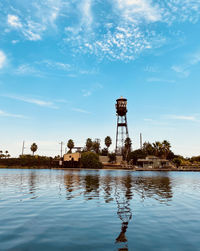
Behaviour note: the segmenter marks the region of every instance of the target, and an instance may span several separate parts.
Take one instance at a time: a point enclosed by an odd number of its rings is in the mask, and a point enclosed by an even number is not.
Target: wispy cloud
[[[182,115],[165,115],[164,117],[167,119],[179,120],[192,121],[198,121],[198,120],[195,116],[191,116],[190,114],[190,116]]]
[[[37,64],[44,65],[48,67],[49,68],[56,69],[69,72],[71,69],[72,71],[72,69],[71,65],[66,63],[53,61],[51,60],[44,60],[40,62],[37,62]]]
[[[95,92],[103,88],[103,86],[101,84],[97,83],[93,84],[89,89],[83,89],[82,92],[84,97],[86,97],[90,96]]]
[[[46,28],[42,24],[35,22],[31,20],[27,20],[27,21],[23,23],[17,15],[14,15],[8,14],[7,19],[8,24],[10,28],[15,29],[16,29],[22,33],[26,39],[34,41],[42,39],[41,38],[40,32],[41,34]]]
[[[100,59],[107,57],[111,60],[122,60],[126,61],[135,59],[142,53],[148,50],[160,47],[165,44],[169,35],[168,33],[163,34],[157,26],[161,25],[169,31],[169,26],[176,23],[187,22],[194,23],[199,20],[200,4],[200,0],[165,0],[161,1],[145,0],[112,0],[108,1],[76,0],[71,1],[61,0],[54,1],[50,0],[44,1],[37,0],[27,2],[25,6],[18,1],[7,6],[4,12],[7,16],[7,31],[15,30],[27,40],[35,41],[42,40],[45,34],[48,36],[60,32],[59,36],[67,45],[67,49],[72,49],[74,53],[86,53],[95,55]],[[57,26],[58,21],[60,21],[59,29]]]
[[[13,27],[16,28],[21,28],[22,27],[22,23],[20,22],[19,17],[15,15],[10,15],[10,13],[7,17],[8,24]]]
[[[4,52],[0,50],[0,69],[4,67],[3,66],[5,65],[6,60],[6,56]]]
[[[0,110],[0,116],[5,117],[20,118],[26,119],[28,117],[22,116],[24,115],[9,113],[2,110]]]
[[[157,78],[153,77],[155,78],[151,77],[153,78],[147,78],[147,82],[162,82],[171,83],[175,83],[175,81],[173,80],[167,79]]]
[[[141,18],[146,20],[149,22],[155,22],[161,20],[161,12],[158,5],[154,4],[154,6],[151,1],[143,0],[117,0],[116,2],[118,9],[122,12],[122,16],[126,19],[132,22],[136,22],[138,18],[141,19]]]
[[[59,108],[52,102],[43,100],[40,99],[30,98],[20,96],[12,95],[1,95],[1,96],[9,98],[15,100],[17,100],[32,104],[43,107],[46,107],[55,109]]]
[[[174,65],[170,68],[174,71],[178,73],[182,76],[184,77],[188,77],[190,74],[191,68],[196,65],[200,63],[200,50],[198,50],[196,51],[185,58],[185,63],[178,65]]]
[[[31,75],[38,76],[42,76],[42,72],[41,74],[40,70],[36,69],[35,67],[30,65],[31,64],[21,64],[23,65],[19,65],[13,72],[18,75]]]
[[[90,112],[79,108],[73,108],[70,110],[80,113],[90,114]]]

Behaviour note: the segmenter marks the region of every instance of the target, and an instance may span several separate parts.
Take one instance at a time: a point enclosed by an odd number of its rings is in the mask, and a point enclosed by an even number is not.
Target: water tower
[[[120,97],[120,98],[116,100],[116,106],[117,124],[116,141],[116,147],[115,151],[117,155],[122,155],[124,147],[124,143],[126,138],[129,138],[127,120],[127,116],[126,118],[127,110],[127,99]]]

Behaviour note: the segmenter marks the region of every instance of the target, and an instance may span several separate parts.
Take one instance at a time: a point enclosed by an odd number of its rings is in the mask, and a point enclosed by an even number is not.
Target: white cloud
[[[122,60],[126,61],[133,60],[144,51],[160,47],[166,43],[168,36],[173,36],[170,34],[162,34],[156,24],[163,25],[165,30],[170,30],[168,25],[184,22],[196,23],[199,19],[200,5],[200,0],[161,0],[111,0],[107,1],[77,0],[70,1],[62,0],[36,0],[25,3],[26,8],[18,1],[7,7],[7,10],[3,13],[8,13],[7,18],[7,24],[10,28],[15,29],[20,33],[28,40],[35,41],[42,40],[45,33],[55,36],[58,34],[61,39],[67,43],[67,50],[72,49],[74,54],[79,53],[86,53],[96,55],[99,59],[108,58],[111,60]],[[66,37],[63,37],[63,30]]]
[[[16,28],[21,28],[22,27],[22,23],[20,22],[19,17],[15,15],[10,15],[10,13],[7,17],[8,24],[13,27]]]
[[[13,40],[11,41],[13,45],[14,44],[15,44],[19,42],[19,40]]]
[[[23,21],[20,21],[19,17],[15,15],[12,15],[8,14],[7,18],[8,24],[11,28],[16,29],[22,33],[24,37],[28,40],[33,41],[41,40],[41,34],[46,30],[46,26],[45,25],[38,22],[33,21],[28,19],[26,19],[22,22]],[[15,41],[17,41],[16,39]]]
[[[55,68],[59,70],[67,71],[67,72],[71,70],[71,65],[66,63],[60,62],[56,62],[49,60],[45,60],[37,63],[41,64],[45,64],[45,65],[50,68],[54,68],[55,70]]]
[[[191,116],[179,115],[166,115],[165,118],[170,119],[178,120],[193,121],[198,121],[196,117],[195,116]]]
[[[0,50],[0,69],[4,67],[3,66],[5,65],[6,60],[6,56],[4,52]]]
[[[185,63],[180,65],[174,65],[170,68],[174,71],[180,74],[185,77],[187,77],[191,74],[190,73],[192,66],[194,66],[200,63],[200,50],[197,51],[191,54],[185,59]]]
[[[86,25],[88,29],[89,28],[90,28],[91,25],[93,20],[91,9],[91,0],[83,0],[82,5],[81,3],[82,19],[82,25]]]
[[[149,22],[153,22],[160,21],[161,19],[161,14],[158,6],[154,4],[154,6],[151,1],[143,0],[117,0],[116,3],[117,3],[117,7],[120,9],[122,13],[121,13],[124,18],[132,22],[136,22],[138,18],[142,19],[144,18],[145,20]]]
[[[81,113],[90,114],[90,112],[79,108],[73,108],[70,110]]]
[[[87,97],[92,95],[94,93],[92,92],[98,91],[98,90],[103,88],[103,87],[100,83],[96,83],[94,84],[88,89],[83,89],[82,92],[84,97]]]
[[[24,102],[33,104],[39,106],[51,108],[56,109],[58,108],[53,102],[41,100],[42,99],[29,98],[20,96],[12,95],[3,95],[1,96],[16,100],[22,101]]]
[[[159,78],[151,77],[153,78],[149,78],[148,77],[147,82],[162,82],[171,83],[175,83],[175,81],[173,80]]]
[[[8,113],[4,111],[0,110],[0,116],[7,117],[20,118],[28,118],[24,116],[23,115],[17,114]]]
[[[170,68],[177,73],[178,73],[185,77],[188,77],[190,73],[190,72],[187,68],[189,67],[182,65],[174,65]]]
[[[20,65],[15,71],[14,70],[15,74],[22,75],[30,75],[35,74],[33,75],[37,76],[41,73],[39,71],[29,64],[24,64]]]

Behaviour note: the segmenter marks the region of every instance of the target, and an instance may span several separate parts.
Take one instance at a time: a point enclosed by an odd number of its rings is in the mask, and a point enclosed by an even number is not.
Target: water
[[[11,250],[15,251],[22,250],[49,250],[92,250],[182,250],[200,250],[200,173],[186,172],[143,172],[96,170],[50,170],[0,169],[0,250]]]

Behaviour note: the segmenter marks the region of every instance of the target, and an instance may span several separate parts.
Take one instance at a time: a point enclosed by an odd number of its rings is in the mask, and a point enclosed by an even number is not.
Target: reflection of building
[[[139,166],[139,167],[148,168],[163,168],[167,167],[166,168],[171,166],[169,161],[165,159],[161,159],[155,156],[148,156],[144,159],[138,159],[137,162]]]

